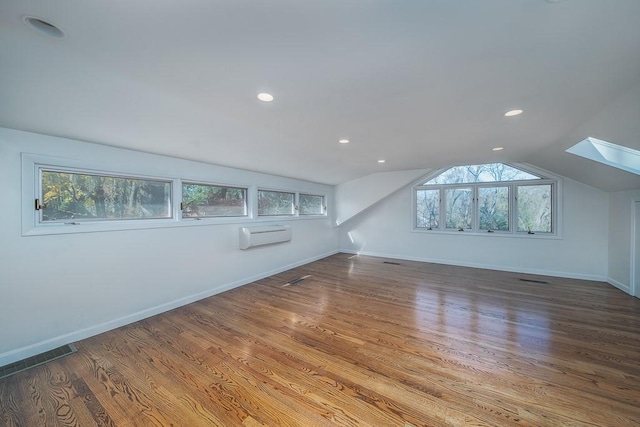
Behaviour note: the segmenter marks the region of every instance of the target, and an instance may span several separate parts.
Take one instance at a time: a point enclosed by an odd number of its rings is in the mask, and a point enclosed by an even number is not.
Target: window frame
[[[177,224],[175,199],[179,190],[174,178],[134,173],[125,169],[106,170],[92,162],[22,153],[21,158],[21,181],[22,185],[21,210],[21,227],[23,236],[83,233],[89,232],[118,231],[137,229],[160,228]],[[124,177],[136,179],[170,182],[170,217],[162,218],[144,218],[111,220],[51,221],[44,222],[40,221],[40,211],[35,209],[34,203],[35,199],[41,200],[42,194],[41,169],[52,171],[97,175]]]
[[[555,220],[554,215],[554,205],[556,197],[555,192],[557,191],[556,188],[550,180],[538,180],[534,181],[530,181],[515,188],[514,201],[514,209],[516,212],[514,219],[514,227],[516,232],[529,235],[541,234],[552,235],[554,234],[554,229],[556,228],[554,220]],[[531,233],[525,230],[521,231],[518,230],[518,190],[520,187],[537,186],[542,186],[544,185],[550,185],[551,199],[551,232],[547,232],[535,231]]]
[[[328,217],[328,198],[326,193],[319,192],[299,191],[290,190],[279,188],[273,188],[258,186],[255,190],[255,207],[252,211],[256,219],[269,220],[269,219],[288,220],[303,219],[324,218]],[[294,194],[294,214],[271,215],[259,214],[258,208],[259,194],[262,191],[268,192],[287,193]],[[300,214],[299,206],[300,194],[305,195],[323,197],[323,214]]]
[[[297,192],[296,197],[296,211],[298,216],[303,217],[322,217],[326,216],[327,212],[327,206],[326,195],[322,194],[317,194],[305,192]],[[322,213],[312,213],[306,214],[302,213],[300,208],[301,204],[300,199],[302,196],[306,196],[319,197],[322,199]]]
[[[126,179],[151,182],[163,183],[169,185],[169,191],[167,203],[167,210],[168,216],[132,217],[128,218],[75,218],[46,221],[43,220],[43,209],[36,209],[36,221],[40,226],[60,223],[73,223],[78,222],[82,223],[105,222],[140,221],[159,220],[173,220],[174,216],[173,201],[175,199],[173,193],[173,180],[166,178],[149,177],[130,174],[124,174],[109,172],[102,172],[86,170],[81,170],[74,168],[51,167],[44,165],[36,165],[36,198],[42,203],[44,203],[44,198],[42,184],[42,172],[63,173],[73,175],[79,175]]]
[[[512,181],[505,181],[423,185],[428,181],[441,174],[454,166],[434,170],[419,180],[411,187],[412,197],[412,231],[420,233],[451,234],[459,234],[479,236],[519,237],[534,238],[562,238],[562,178],[527,164],[511,163],[504,164],[540,177],[540,179],[536,179]],[[517,200],[518,186],[551,185],[551,232],[535,232],[531,234],[526,231],[518,231],[518,211]],[[509,231],[493,230],[480,230],[479,193],[479,188],[493,188],[495,187],[508,187],[509,195],[509,206],[508,211]],[[472,186],[472,228],[461,231],[446,228],[445,188],[467,188]],[[440,227],[418,227],[418,216],[417,212],[418,204],[418,192],[423,190],[438,190],[439,215],[437,221]]]
[[[474,210],[476,205],[474,201],[476,192],[472,185],[464,184],[452,184],[444,187],[437,185],[439,187],[443,189],[440,192],[440,211],[444,213],[444,217],[439,228],[445,231],[460,231],[475,230],[475,219]],[[471,189],[471,219],[470,217],[471,228],[465,228],[462,230],[456,227],[450,228],[447,225],[447,196],[446,198],[447,193],[446,190],[468,190]]]
[[[435,221],[439,224],[435,229],[440,229],[440,225],[442,224],[441,213],[441,201],[442,195],[439,189],[429,188],[422,188],[425,186],[420,186],[420,188],[414,187],[413,191],[414,221],[413,219],[414,228],[419,230],[430,231],[434,229],[431,225],[431,220],[429,218],[428,227],[417,227],[418,219],[417,209],[418,197],[418,191],[436,191],[438,199],[437,204],[438,211],[437,216]]]
[[[297,192],[289,190],[273,189],[258,187],[256,194],[256,217],[259,218],[291,218],[297,216],[297,208],[296,210],[297,202]],[[292,214],[260,214],[259,210],[260,192],[265,192],[286,194],[290,194],[293,196],[292,201],[291,210]]]
[[[179,214],[179,220],[184,221],[189,221],[194,220],[198,221],[214,219],[236,218],[237,219],[251,219],[250,198],[251,198],[250,187],[246,186],[214,183],[183,179],[179,179],[180,193],[180,197],[176,199],[177,210]],[[225,188],[244,190],[245,200],[245,215],[210,215],[194,217],[184,217],[183,215],[184,209],[181,209],[184,201],[183,188],[184,184],[189,185],[194,185]]]
[[[513,220],[517,218],[517,214],[513,213],[514,205],[514,186],[508,185],[509,181],[500,181],[493,183],[495,185],[485,185],[488,183],[483,183],[475,188],[475,193],[474,197],[475,209],[477,220],[477,225],[476,229],[478,233],[511,233],[513,229]],[[506,186],[508,193],[508,205],[507,209],[508,225],[509,226],[508,230],[491,230],[489,229],[485,230],[481,229],[480,212],[480,188],[502,188]]]
[[[138,168],[138,164],[123,162],[112,165],[106,162],[57,157],[23,152],[21,156],[21,188],[16,190],[20,195],[21,205],[20,216],[22,236],[34,236],[136,230],[171,227],[240,224],[258,224],[271,221],[287,221],[324,219],[328,217],[328,195],[320,191],[262,187],[245,179],[235,183],[203,180],[194,176],[178,177],[165,174],[152,167],[142,167]],[[165,182],[170,182],[170,217],[158,218],[113,219],[99,220],[90,219],[79,221],[39,221],[40,212],[34,206],[35,198],[42,202],[40,169],[51,171],[109,176]],[[182,183],[246,189],[246,216],[210,216],[194,218],[182,218],[180,203],[182,199]],[[299,215],[297,210],[291,215],[266,216],[257,214],[258,190],[275,191],[294,194],[294,207],[298,202],[299,194],[323,196],[325,209],[322,215],[311,214],[307,215]],[[258,173],[255,179],[260,179]]]

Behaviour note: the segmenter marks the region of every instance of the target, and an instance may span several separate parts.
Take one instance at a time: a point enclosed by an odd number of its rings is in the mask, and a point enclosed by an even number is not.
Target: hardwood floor
[[[0,425],[5,426],[395,426],[640,426],[640,301],[602,283],[340,254],[77,343],[78,353],[0,381]],[[310,278],[284,287],[287,281],[310,274]],[[545,281],[549,283],[523,282],[521,278]]]

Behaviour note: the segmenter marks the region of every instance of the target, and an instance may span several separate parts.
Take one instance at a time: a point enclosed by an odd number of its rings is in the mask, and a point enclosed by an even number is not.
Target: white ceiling
[[[0,0],[0,126],[95,142],[331,184],[340,183],[375,172],[414,169],[490,161],[524,161],[607,190],[640,188],[640,177],[604,166],[596,175],[584,174],[590,163],[563,151],[589,135],[640,150],[639,117],[622,118],[613,126],[595,119],[640,84],[640,0],[567,0],[556,3],[539,0],[279,0],[112,0],[108,1],[40,0]],[[55,23],[68,34],[65,39],[50,39],[30,30],[21,20],[27,14]],[[255,98],[260,91],[272,92],[276,101],[266,105]],[[525,114],[508,120],[502,114],[512,108],[524,108]],[[627,126],[628,132],[607,136],[608,129]],[[342,137],[352,140],[348,145],[337,144]],[[494,146],[506,147],[502,152],[492,152]]]

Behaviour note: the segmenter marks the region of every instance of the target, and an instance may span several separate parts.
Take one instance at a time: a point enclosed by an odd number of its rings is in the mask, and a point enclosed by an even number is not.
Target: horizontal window
[[[324,196],[316,195],[304,194],[300,193],[299,196],[299,215],[323,215],[325,211],[325,203]]]
[[[182,218],[222,217],[247,216],[247,188],[233,187],[191,183],[182,183],[182,202],[181,206],[182,214]]]
[[[258,189],[253,186],[233,186],[163,177],[138,175],[130,166],[122,170],[102,169],[104,162],[88,162],[22,153],[22,235],[26,236],[142,229],[215,224],[246,223],[252,221],[268,221],[270,216],[290,219],[303,218],[312,218],[326,215],[326,196],[296,191]],[[207,219],[204,221],[191,221],[191,219]]]
[[[258,216],[291,216],[295,214],[295,193],[276,191],[258,190]]]
[[[171,218],[171,181],[153,180],[124,176],[104,175],[58,170],[50,170],[42,168],[40,172],[40,196],[36,207],[39,211],[39,219],[41,223],[52,222],[138,219]]]

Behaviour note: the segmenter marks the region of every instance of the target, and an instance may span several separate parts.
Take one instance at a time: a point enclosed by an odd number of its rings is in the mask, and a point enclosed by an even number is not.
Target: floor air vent
[[[43,353],[2,367],[0,367],[0,379],[8,377],[14,374],[49,362],[74,353],[77,351],[73,344],[69,344]]]
[[[384,264],[398,265],[402,265],[401,264],[397,262],[383,261]]]
[[[297,284],[312,276],[310,275],[306,275],[289,281],[284,284],[283,287],[292,285]]]
[[[525,282],[533,283],[544,284],[549,284],[549,282],[545,281],[529,279],[520,278],[519,280]]]

